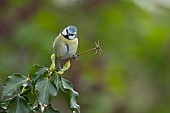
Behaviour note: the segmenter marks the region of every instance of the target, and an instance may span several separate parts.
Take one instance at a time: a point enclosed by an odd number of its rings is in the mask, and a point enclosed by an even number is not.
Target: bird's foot
[[[60,70],[62,68],[60,63],[58,63],[57,66],[57,70]]]
[[[78,60],[78,56],[77,55],[73,55],[74,59]]]

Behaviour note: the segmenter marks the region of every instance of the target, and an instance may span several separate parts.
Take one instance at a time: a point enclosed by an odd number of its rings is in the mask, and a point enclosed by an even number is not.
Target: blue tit
[[[77,29],[75,26],[69,26],[65,28],[64,28],[55,39],[54,43],[53,44],[53,48],[55,55],[58,60],[61,59],[63,59],[74,56],[75,54],[76,56],[76,52],[78,47]]]

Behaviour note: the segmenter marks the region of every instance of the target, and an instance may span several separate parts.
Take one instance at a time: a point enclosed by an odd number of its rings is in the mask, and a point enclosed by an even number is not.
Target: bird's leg
[[[57,63],[58,67],[56,68],[61,69],[62,68],[60,63],[58,61],[58,65]]]
[[[60,70],[62,68],[60,63],[60,59],[57,59],[57,70]]]

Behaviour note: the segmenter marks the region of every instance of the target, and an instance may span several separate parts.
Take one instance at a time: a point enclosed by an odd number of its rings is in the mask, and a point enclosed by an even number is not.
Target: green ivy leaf
[[[35,86],[36,83],[38,79],[39,79],[45,76],[48,70],[48,68],[44,67],[40,68],[37,70],[37,73],[36,71],[32,78],[32,86],[33,86],[31,90],[32,94],[33,93]]]
[[[70,61],[66,62],[62,68],[62,69],[59,70],[58,73],[59,74],[61,75],[62,74],[69,69],[71,65]]]
[[[45,105],[43,104],[48,105],[49,104],[52,98],[52,97],[57,95],[57,90],[53,82],[47,78],[43,78],[39,80],[38,80],[36,85],[38,92],[38,103],[42,104],[40,105]]]
[[[54,74],[55,79],[54,77],[54,83],[57,89],[58,91],[60,87],[62,82],[61,81],[61,77],[58,73],[54,73],[55,75]]]
[[[41,68],[42,68],[44,67],[37,64],[36,64],[32,66],[31,67],[29,71],[29,76],[33,77],[31,76],[35,75],[36,72]]]
[[[37,98],[37,96],[34,92],[34,94],[30,92],[27,93],[23,96],[25,97],[23,98],[28,97],[29,100],[27,101],[31,104],[34,104]]]
[[[27,82],[28,78],[20,74],[14,74],[10,76],[9,76],[5,83],[5,85],[3,87],[2,98],[5,96],[12,96],[21,86],[26,85],[27,85]]]
[[[45,106],[44,113],[61,113],[59,111],[52,108],[50,103],[46,108]]]
[[[9,105],[7,107],[7,113],[30,113],[30,109],[28,104],[26,100],[21,96],[15,96],[9,103]]]
[[[48,68],[44,67],[42,68],[40,68],[35,74],[32,79],[33,84],[34,83],[39,79],[45,75],[45,74],[48,70]]]
[[[79,94],[75,91],[74,90],[72,85],[70,81],[67,80],[62,78],[61,80],[62,82],[61,90],[63,95],[65,98],[69,106],[69,107],[73,113],[75,112],[76,109],[79,113],[80,113],[80,107],[77,103],[77,101]]]
[[[5,109],[6,109],[8,105],[12,98],[8,98],[10,99],[7,99],[0,103],[0,106]]]
[[[55,60],[56,58],[54,52],[51,56],[51,60],[52,62],[50,67],[50,71],[54,71],[55,69]]]

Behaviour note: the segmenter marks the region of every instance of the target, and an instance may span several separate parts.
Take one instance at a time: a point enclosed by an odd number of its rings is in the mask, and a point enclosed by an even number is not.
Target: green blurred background
[[[73,61],[70,70],[63,76],[72,82],[76,91],[78,91],[80,95],[78,102],[81,106],[81,112],[84,113],[169,113],[170,109],[170,26],[170,0],[47,0],[0,0],[0,79],[1,93],[4,82],[11,73],[21,73],[27,76],[30,65],[37,64],[46,66],[50,66],[50,56],[52,53],[52,42],[61,30],[68,25],[75,25],[78,29],[79,46],[78,53],[82,52],[95,46],[94,42],[99,40],[104,53],[101,55],[96,55],[92,52],[79,57],[78,61]],[[68,108],[63,98],[61,94],[52,100],[53,107],[58,108],[63,113],[71,113]]]

